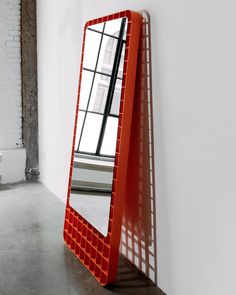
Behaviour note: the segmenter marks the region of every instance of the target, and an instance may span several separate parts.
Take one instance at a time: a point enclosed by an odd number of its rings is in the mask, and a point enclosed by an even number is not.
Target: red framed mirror
[[[139,41],[142,17],[139,13],[127,10],[89,21],[85,24],[83,42],[75,120],[67,198],[64,227],[64,239],[66,244],[97,280],[103,286],[115,281],[118,262],[121,228],[123,208],[126,188],[126,182],[133,104]]]

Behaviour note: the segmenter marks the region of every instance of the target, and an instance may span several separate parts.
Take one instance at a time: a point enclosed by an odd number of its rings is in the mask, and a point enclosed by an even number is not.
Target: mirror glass
[[[120,101],[122,85],[124,57],[126,44],[127,18],[119,18],[87,27],[85,34],[85,40],[81,82],[79,104],[79,109],[76,136],[72,178],[70,200],[70,206],[73,208],[100,232],[106,237],[108,228],[114,164],[119,116]]]

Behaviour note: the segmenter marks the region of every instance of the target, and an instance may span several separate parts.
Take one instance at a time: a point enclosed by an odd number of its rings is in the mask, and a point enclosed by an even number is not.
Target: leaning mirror
[[[67,203],[66,210],[64,234],[65,242],[69,247],[85,265],[100,283],[104,285],[114,280],[115,268],[117,264],[122,212],[122,200],[125,196],[125,184],[129,146],[129,140],[132,112],[138,45],[141,20],[141,16],[137,13],[129,11],[119,13],[87,22],[85,26],[83,43],[77,106],[76,111]],[[108,265],[113,260],[113,266]]]

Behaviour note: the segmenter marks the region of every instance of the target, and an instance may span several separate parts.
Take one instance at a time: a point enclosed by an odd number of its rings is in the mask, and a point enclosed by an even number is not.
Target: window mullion
[[[121,25],[117,44],[114,61],[112,71],[109,87],[108,91],[106,104],[104,112],[104,115],[101,128],[97,147],[96,154],[99,155],[100,153],[103,140],[105,132],[107,121],[108,116],[110,112],[112,102],[112,98],[113,98],[116,81],[121,57],[123,45],[123,34],[124,36],[126,18],[122,18]]]

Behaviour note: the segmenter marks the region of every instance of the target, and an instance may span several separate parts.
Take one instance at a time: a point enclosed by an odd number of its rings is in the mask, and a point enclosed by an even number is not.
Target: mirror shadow
[[[156,195],[155,188],[154,161],[153,120],[151,68],[151,49],[150,18],[148,12],[142,11],[143,19],[139,49],[135,96],[133,113],[131,134],[130,153],[128,166],[126,199],[122,224],[121,253],[123,254],[148,277],[157,284],[156,222],[156,206],[155,201]]]
[[[78,117],[76,133],[70,201],[70,206],[74,209],[102,234],[106,237],[108,229],[114,165],[119,115],[121,91],[122,91],[123,68],[126,43],[126,36],[128,20],[124,17],[86,27],[83,55],[82,73],[81,75],[78,112]]]
[[[134,266],[125,258],[121,254],[119,261],[118,269],[118,273],[116,282],[105,287],[99,286],[92,276],[89,275],[87,271],[76,258],[68,249],[67,247],[64,247],[64,263],[63,267],[65,271],[67,284],[64,289],[67,289],[67,294],[75,294],[84,295],[97,293],[101,295],[111,295],[115,293],[119,294],[132,295],[136,294],[143,295],[167,295],[159,289],[156,285]]]

